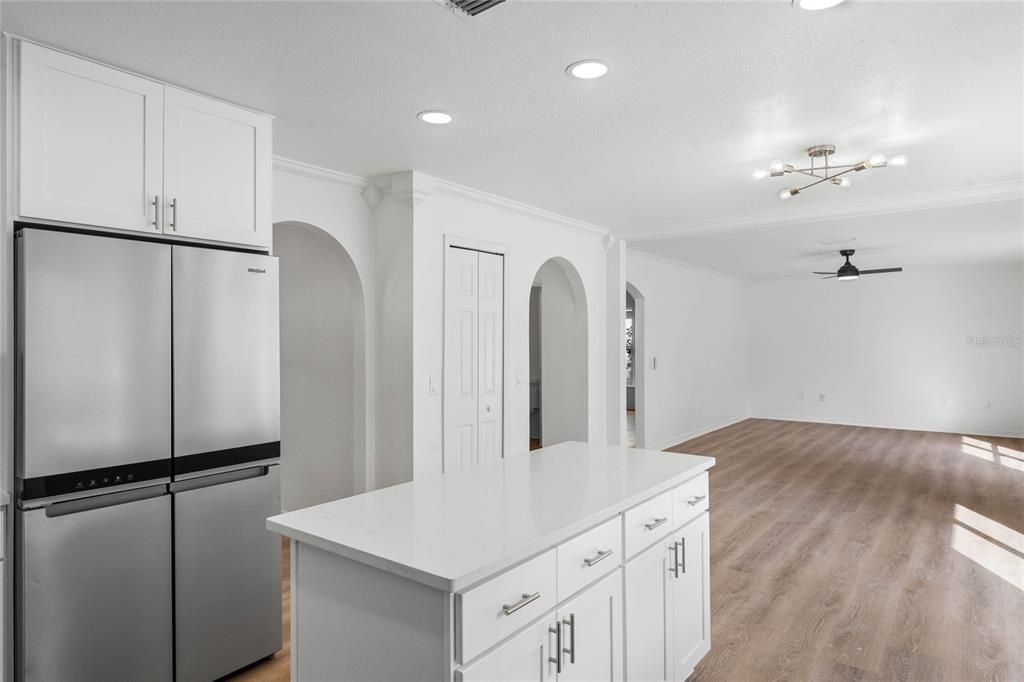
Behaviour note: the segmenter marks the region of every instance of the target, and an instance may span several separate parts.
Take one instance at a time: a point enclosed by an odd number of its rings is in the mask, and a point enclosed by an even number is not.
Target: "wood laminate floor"
[[[693,674],[692,681],[752,682],[785,680],[965,682],[975,680],[1024,681],[1024,440],[751,419],[673,447],[673,451],[712,455],[719,458],[711,473],[712,648]],[[283,681],[289,678],[288,642],[279,654],[236,675],[237,680]],[[288,630],[288,567],[286,550],[282,556],[286,639]]]

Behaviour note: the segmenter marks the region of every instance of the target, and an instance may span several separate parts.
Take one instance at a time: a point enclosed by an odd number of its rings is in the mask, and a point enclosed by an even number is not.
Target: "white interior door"
[[[453,471],[502,457],[503,429],[503,338],[504,298],[503,256],[450,246],[447,250],[445,273],[445,337],[444,402],[444,471]]]

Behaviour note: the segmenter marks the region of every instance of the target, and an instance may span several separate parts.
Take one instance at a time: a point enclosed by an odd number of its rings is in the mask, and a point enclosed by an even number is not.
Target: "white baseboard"
[[[1024,438],[1024,432],[1018,432],[981,429],[969,429],[953,430],[929,426],[875,423],[858,420],[823,419],[801,416],[762,414],[752,414],[748,418],[771,420],[854,426],[872,428],[880,428],[900,430],[919,431],[965,435],[975,435],[1010,438]]]
[[[737,423],[749,418],[748,416],[744,415],[723,420],[719,422],[684,433],[654,444],[644,446],[644,449],[655,450],[663,450],[675,446],[692,439]]]

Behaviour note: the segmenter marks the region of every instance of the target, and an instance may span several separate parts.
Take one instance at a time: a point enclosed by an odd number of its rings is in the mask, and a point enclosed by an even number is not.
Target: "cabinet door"
[[[625,600],[628,604],[625,621],[626,663],[626,678],[631,682],[661,681],[671,679],[671,651],[670,630],[672,623],[669,611],[674,562],[674,547],[671,543],[671,538],[666,538],[638,555],[625,565]]]
[[[548,660],[553,655],[555,635],[551,632],[554,622],[554,613],[543,619],[465,668],[455,673],[456,682],[548,682],[555,679],[555,664]]]
[[[682,682],[689,676],[697,662],[710,650],[710,576],[709,553],[709,516],[706,512],[674,534],[673,539],[679,543],[678,553],[679,563],[678,579],[673,579],[671,588],[672,644],[672,679]]]
[[[169,87],[165,91],[164,185],[165,197],[164,231],[169,234],[217,241],[264,246],[269,245],[270,220],[271,122],[269,117],[188,92]]]
[[[20,128],[19,215],[26,217],[153,233],[159,231],[156,201],[162,187],[163,113],[163,86],[159,83],[23,41],[20,45]]]
[[[589,588],[559,609],[558,615],[562,632],[562,671],[558,676],[559,682],[594,682],[623,680],[622,599],[621,572],[617,570],[606,578]]]

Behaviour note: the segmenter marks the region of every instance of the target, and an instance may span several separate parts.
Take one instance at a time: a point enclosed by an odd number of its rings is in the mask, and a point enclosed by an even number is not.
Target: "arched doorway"
[[[531,448],[551,445],[568,440],[588,441],[588,326],[586,297],[582,279],[573,265],[563,258],[551,258],[540,267],[533,281],[530,299],[530,426]]]
[[[645,334],[644,297],[635,286],[627,281],[626,286],[625,332],[626,340],[626,354],[624,371],[626,376],[626,414],[627,429],[625,439],[625,446],[641,448],[645,447],[644,397],[645,373],[644,346]]]
[[[365,444],[366,440],[365,311],[364,292],[355,265],[345,248],[328,232],[307,223],[289,221],[274,223],[274,254],[280,258],[282,508],[288,511],[363,492],[365,484]]]

